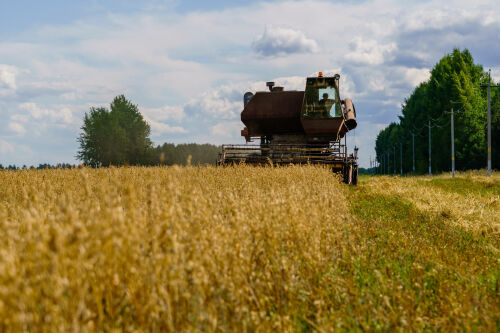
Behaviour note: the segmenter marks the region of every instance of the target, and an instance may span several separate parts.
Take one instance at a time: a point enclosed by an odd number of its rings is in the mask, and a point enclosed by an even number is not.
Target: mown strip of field
[[[485,196],[500,196],[500,180],[494,178],[489,181],[479,180],[475,179],[472,177],[468,177],[452,178],[449,177],[445,178],[434,178],[430,180],[420,180],[419,184],[426,186],[433,187],[452,193],[456,193],[464,195]]]
[[[452,222],[452,218],[446,211],[432,210],[425,211],[418,209],[405,193],[397,193],[399,188],[407,183],[406,179],[382,177],[385,179],[371,178],[362,178],[359,188],[350,188],[351,212],[358,217],[364,228],[363,235],[367,237],[360,241],[371,243],[370,256],[359,265],[364,268],[360,287],[372,302],[382,297],[387,301],[386,308],[395,315],[385,322],[385,328],[396,328],[403,322],[411,322],[412,327],[420,329],[463,329],[472,330],[480,328],[494,331],[499,326],[499,291],[500,277],[499,252],[500,244],[498,232],[477,231],[476,227],[464,228]],[[424,179],[417,182],[419,188],[411,188],[412,193],[420,193],[423,198],[430,182]],[[500,210],[492,207],[492,213],[498,215]]]

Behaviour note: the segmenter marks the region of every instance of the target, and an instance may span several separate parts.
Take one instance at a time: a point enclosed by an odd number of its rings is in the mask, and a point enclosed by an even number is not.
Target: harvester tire
[[[349,165],[345,165],[343,169],[344,181],[345,184],[349,185],[353,182],[352,181],[353,168],[351,164],[347,164]]]
[[[358,182],[359,169],[357,165],[353,167],[352,176],[352,180],[351,185],[357,186]]]

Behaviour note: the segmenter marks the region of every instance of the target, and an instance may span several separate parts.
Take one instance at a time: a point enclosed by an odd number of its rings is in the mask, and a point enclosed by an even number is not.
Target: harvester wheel
[[[358,183],[358,176],[359,172],[358,167],[357,165],[353,167],[352,174],[352,180],[351,185],[357,185]]]
[[[344,183],[347,183],[345,184],[350,185],[352,182],[352,177],[353,169],[352,164],[349,164],[344,166],[343,175],[344,173]]]

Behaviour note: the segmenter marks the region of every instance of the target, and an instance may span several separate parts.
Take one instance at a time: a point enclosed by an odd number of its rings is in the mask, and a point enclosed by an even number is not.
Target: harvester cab
[[[324,77],[320,76],[307,78],[303,104],[302,107],[302,118],[325,118],[340,117],[342,116],[341,103],[338,91],[339,89],[339,81],[340,75],[337,74],[333,77]]]
[[[246,140],[246,145],[223,145],[218,161],[219,165],[235,163],[260,164],[266,164],[271,162],[275,164],[321,164],[329,166],[333,171],[342,173],[345,182],[349,184],[357,184],[357,154],[347,155],[346,133],[357,126],[354,105],[349,98],[341,99],[339,88],[340,75],[325,77],[321,73],[316,77],[306,77],[305,91],[287,91],[282,87],[274,86],[274,82],[267,82],[268,91],[250,92],[245,93],[243,98],[244,108],[241,114],[241,120],[245,126],[241,133]],[[252,144],[256,140],[261,144]]]

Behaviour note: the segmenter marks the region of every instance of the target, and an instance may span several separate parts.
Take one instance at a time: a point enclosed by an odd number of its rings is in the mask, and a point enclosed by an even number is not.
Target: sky
[[[366,167],[375,156],[374,145],[378,132],[390,123],[397,121],[404,101],[418,84],[428,79],[433,66],[454,48],[469,49],[476,62],[491,70],[494,81],[500,81],[500,7],[496,1],[411,1],[407,0],[339,1],[310,0],[304,1],[264,1],[96,0],[20,0],[14,1],[0,0],[0,164],[35,165],[42,163],[79,163],[75,158],[84,115],[93,107],[108,107],[115,96],[123,94],[136,105],[151,127],[151,138],[154,143],[245,143],[239,132],[244,126],[240,120],[244,92],[266,91],[265,81],[273,81],[289,90],[304,90],[305,78],[320,72],[341,75],[340,90],[341,98],[351,97],[356,107],[358,127],[349,133],[347,140],[350,148],[359,147],[360,166]]]

